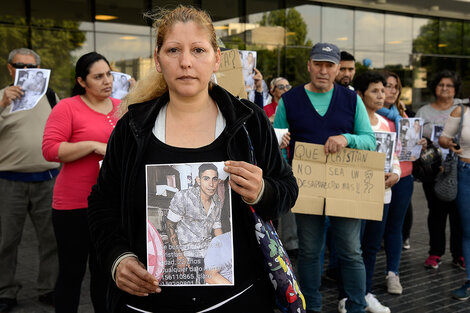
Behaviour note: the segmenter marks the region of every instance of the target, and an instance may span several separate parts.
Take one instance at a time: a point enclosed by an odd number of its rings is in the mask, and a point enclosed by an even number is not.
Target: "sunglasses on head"
[[[288,84],[287,85],[281,84],[277,85],[276,84],[276,88],[278,88],[280,90],[285,90],[283,89],[290,90],[292,86]]]
[[[27,68],[36,68],[39,66],[36,64],[27,64],[20,62],[18,63],[11,63],[11,64],[14,68],[21,69],[26,67]]]

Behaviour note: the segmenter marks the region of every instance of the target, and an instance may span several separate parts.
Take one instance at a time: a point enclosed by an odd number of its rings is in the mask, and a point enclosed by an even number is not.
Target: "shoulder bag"
[[[457,170],[458,156],[454,153],[451,150],[442,164],[442,171],[437,174],[434,189],[436,195],[440,200],[445,201],[452,201],[456,199],[457,195]],[[458,131],[456,137],[456,143],[459,144],[462,129],[464,113],[465,113],[464,108],[462,104],[460,104],[461,110],[461,116]]]
[[[255,224],[255,234],[264,258],[266,268],[276,293],[276,304],[283,313],[304,313],[306,309],[306,304],[304,296],[301,292],[290,261],[288,256],[271,221],[266,221],[259,217],[252,206],[250,206]],[[250,162],[256,165],[256,159],[253,146],[248,131],[244,124],[243,127],[247,135],[250,152]]]

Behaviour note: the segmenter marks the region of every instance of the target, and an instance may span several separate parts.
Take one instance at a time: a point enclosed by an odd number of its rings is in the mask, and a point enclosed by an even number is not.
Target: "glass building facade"
[[[428,81],[441,69],[456,70],[462,77],[464,82],[460,97],[470,97],[470,2],[466,0],[378,0],[374,1],[356,0],[341,1],[261,0],[234,0],[230,1],[200,0],[167,1],[155,0],[18,0],[1,2],[0,8],[0,87],[12,83],[6,67],[9,50],[26,46],[37,51],[42,56],[42,67],[52,69],[50,86],[62,97],[69,96],[74,82],[74,64],[79,56],[90,51],[96,51],[106,56],[111,63],[114,70],[125,72],[139,79],[153,66],[154,40],[150,20],[143,17],[143,13],[157,7],[171,7],[181,3],[203,8],[212,15],[218,36],[226,47],[258,51],[257,65],[268,83],[272,77],[285,76],[294,86],[309,81],[306,64],[311,46],[317,42],[330,42],[351,53],[356,57],[358,73],[369,68],[381,70],[385,69],[398,72],[405,87],[403,100],[415,110],[422,104],[433,100],[431,92],[427,88]]]

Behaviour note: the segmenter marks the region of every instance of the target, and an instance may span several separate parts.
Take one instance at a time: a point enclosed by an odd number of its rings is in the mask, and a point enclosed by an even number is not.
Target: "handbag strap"
[[[459,105],[461,109],[461,115],[459,125],[458,132],[456,136],[456,143],[459,144],[460,144],[460,139],[463,125],[463,121],[464,117],[465,109],[464,105],[461,102]]]
[[[256,165],[257,165],[256,157],[255,155],[255,151],[252,143],[251,138],[247,129],[244,122],[244,124],[242,126],[247,136],[247,139],[250,151],[250,163]]]

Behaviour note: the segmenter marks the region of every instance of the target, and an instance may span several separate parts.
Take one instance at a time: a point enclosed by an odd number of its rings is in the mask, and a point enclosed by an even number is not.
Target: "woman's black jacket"
[[[135,251],[135,247],[140,244],[135,239],[134,204],[134,197],[139,193],[135,191],[137,170],[142,167],[143,154],[151,136],[153,136],[152,130],[161,107],[170,101],[167,92],[159,98],[130,106],[128,111],[117,124],[109,140],[106,153],[97,182],[90,195],[88,213],[91,238],[97,252],[98,260],[109,274],[115,260],[123,253]],[[298,193],[298,187],[290,167],[282,156],[272,127],[263,110],[246,100],[241,101],[219,86],[213,86],[209,92],[211,97],[215,100],[226,121],[227,141],[226,151],[230,160],[244,161],[248,162],[252,160],[247,130],[251,139],[257,164],[262,169],[265,186],[264,195],[254,208],[261,218],[268,220],[277,218],[294,206]],[[232,197],[239,196],[232,192]],[[108,299],[113,302],[117,299]],[[254,223],[252,229],[254,234]]]

